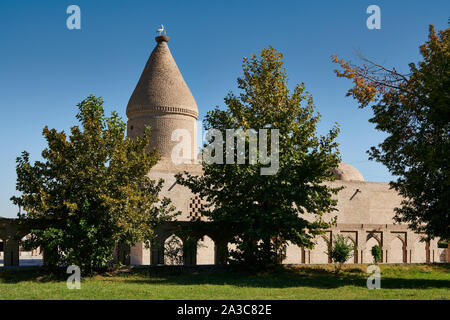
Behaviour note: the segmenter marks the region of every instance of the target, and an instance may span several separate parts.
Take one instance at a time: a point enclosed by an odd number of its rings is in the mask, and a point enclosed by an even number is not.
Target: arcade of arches
[[[286,258],[283,263],[288,264],[319,264],[330,263],[327,253],[327,244],[323,237],[330,239],[333,235],[342,234],[353,242],[356,250],[347,263],[369,264],[374,262],[371,252],[373,246],[378,245],[382,250],[382,263],[446,262],[446,249],[438,249],[436,240],[429,242],[421,241],[421,237],[403,226],[360,224],[356,225],[348,224],[338,224],[317,239],[315,249],[304,249],[291,244],[287,246]],[[212,233],[187,239],[182,234],[177,234],[177,230],[181,230],[183,225],[189,224],[189,222],[172,222],[156,230],[158,240],[152,243],[149,249],[142,248],[139,244],[131,249],[132,255],[131,264],[140,265],[163,265],[183,264],[190,265],[219,264],[224,263],[223,256],[224,251],[231,248],[228,242]]]
[[[317,239],[315,249],[305,249],[291,244],[287,246],[285,264],[319,264],[330,263],[327,253],[327,244],[323,237],[330,239],[333,235],[342,234],[351,240],[355,247],[355,252],[347,263],[373,263],[371,248],[377,244],[382,250],[382,263],[407,263],[444,262],[448,261],[448,250],[437,248],[437,240],[429,242],[421,241],[421,237],[403,226],[359,224],[338,224]],[[156,230],[157,237],[147,249],[141,242],[131,247],[129,264],[136,265],[209,265],[226,263],[226,255],[230,245],[221,235],[216,228],[211,228],[213,232],[206,232],[202,230],[195,232],[184,232],[189,229],[190,222],[184,221],[167,223]],[[20,240],[27,235],[28,231],[20,228],[13,219],[0,218],[0,261],[3,260],[3,266],[19,266],[20,250]],[[38,251],[33,251],[32,255],[41,255]],[[206,229],[209,224],[205,223]]]

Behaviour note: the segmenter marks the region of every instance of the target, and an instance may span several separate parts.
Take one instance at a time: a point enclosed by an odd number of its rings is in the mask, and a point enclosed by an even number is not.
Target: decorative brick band
[[[164,106],[152,106],[138,105],[140,106],[135,105],[127,110],[127,115],[129,118],[133,115],[145,113],[148,114],[180,114],[190,116],[196,118],[194,119],[198,119],[198,112],[187,108],[176,107]]]

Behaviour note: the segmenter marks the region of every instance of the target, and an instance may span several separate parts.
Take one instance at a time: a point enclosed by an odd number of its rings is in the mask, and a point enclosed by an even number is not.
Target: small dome
[[[360,171],[353,166],[349,164],[345,163],[340,163],[337,168],[332,168],[331,170],[333,174],[337,180],[348,181],[364,181],[364,178]]]

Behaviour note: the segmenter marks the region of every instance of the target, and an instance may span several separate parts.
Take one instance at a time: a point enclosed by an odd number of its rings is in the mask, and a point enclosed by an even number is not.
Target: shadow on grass
[[[301,268],[280,268],[277,270],[266,273],[252,274],[239,270],[222,270],[213,272],[197,271],[188,272],[184,271],[177,274],[173,270],[171,275],[160,278],[155,270],[140,270],[135,273],[146,276],[138,277],[130,276],[125,282],[137,283],[150,285],[154,284],[177,285],[227,285],[241,287],[278,288],[306,287],[322,289],[332,289],[344,286],[367,287],[366,281],[368,276],[362,268],[346,268],[345,271],[337,275],[330,268],[316,267],[303,267]],[[408,271],[404,277],[400,276],[386,276],[381,278],[382,284],[382,288],[391,289],[415,289],[438,288],[450,288],[450,276],[445,279],[433,279],[419,278],[416,273],[414,278],[408,278]]]
[[[332,289],[347,286],[366,288],[367,275],[365,271],[367,266],[346,266],[341,274],[335,275],[331,266],[279,267],[273,270],[254,274],[238,268],[227,266],[148,266],[136,268],[125,268],[107,273],[103,273],[93,277],[100,281],[114,281],[119,279],[123,283],[129,283],[147,285],[226,285],[239,287],[260,288],[280,288],[305,287],[323,289]],[[450,288],[450,264],[438,266],[434,265],[408,266],[382,266],[381,286],[385,289],[407,289]],[[43,268],[0,269],[0,282],[13,284],[24,281],[47,282],[53,282],[66,281],[68,276],[63,269],[50,271]],[[426,279],[433,273],[437,279]],[[386,276],[382,275],[386,269]]]
[[[49,270],[43,267],[35,266],[31,267],[26,267],[4,268],[0,269],[0,283],[16,283],[28,281],[41,282],[53,282],[66,281],[68,276],[63,269],[53,270]]]

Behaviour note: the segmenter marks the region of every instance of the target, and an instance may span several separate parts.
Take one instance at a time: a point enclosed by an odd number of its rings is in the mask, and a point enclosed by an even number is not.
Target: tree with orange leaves
[[[426,233],[428,240],[437,237],[450,240],[450,68],[450,28],[436,32],[431,24],[427,42],[420,46],[420,52],[423,58],[417,65],[413,63],[409,63],[410,73],[401,75],[395,68],[390,69],[364,58],[363,66],[356,65],[332,55],[332,61],[340,66],[340,70],[335,70],[338,77],[344,77],[352,80],[354,85],[346,93],[358,101],[360,108],[371,107],[375,115],[368,121],[375,124],[377,129],[389,135],[382,143],[368,151],[370,159],[383,163],[397,179],[390,184],[403,198],[401,205],[395,212],[395,221],[407,223],[414,231]]]

